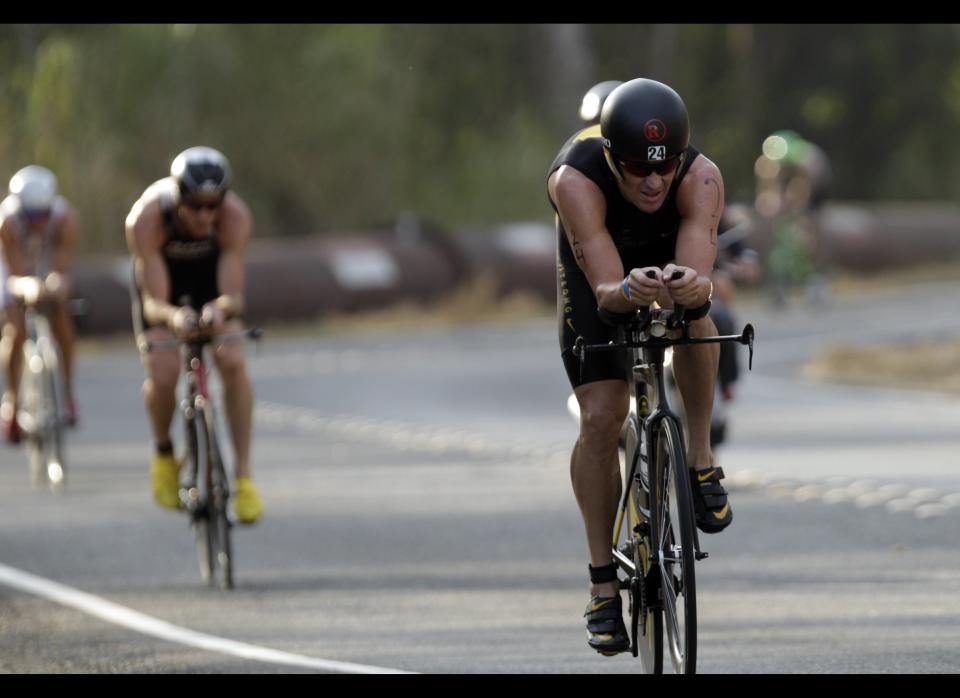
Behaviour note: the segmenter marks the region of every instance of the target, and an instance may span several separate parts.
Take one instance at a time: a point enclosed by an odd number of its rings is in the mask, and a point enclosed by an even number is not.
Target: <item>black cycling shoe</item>
[[[690,468],[691,489],[697,527],[705,533],[716,533],[726,528],[732,521],[732,510],[728,501],[727,492],[719,482],[724,476],[722,468],[712,467],[702,471]]]
[[[622,615],[622,602],[619,593],[616,597],[604,598],[597,596],[592,597],[586,608],[584,615],[587,619],[587,634],[590,647],[606,656],[611,656],[621,653],[630,649],[630,641]]]

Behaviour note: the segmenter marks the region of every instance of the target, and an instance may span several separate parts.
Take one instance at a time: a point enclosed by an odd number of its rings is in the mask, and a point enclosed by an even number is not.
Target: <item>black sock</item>
[[[157,453],[161,455],[172,455],[173,451],[173,447],[172,442],[169,438],[165,441],[156,443],[156,449]]]

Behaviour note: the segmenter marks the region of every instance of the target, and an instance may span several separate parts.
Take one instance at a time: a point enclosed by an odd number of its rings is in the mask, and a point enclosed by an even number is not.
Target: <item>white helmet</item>
[[[8,186],[9,193],[18,197],[22,208],[26,211],[46,211],[51,208],[57,195],[57,180],[54,174],[47,168],[35,165],[30,165],[19,170],[11,179]]]

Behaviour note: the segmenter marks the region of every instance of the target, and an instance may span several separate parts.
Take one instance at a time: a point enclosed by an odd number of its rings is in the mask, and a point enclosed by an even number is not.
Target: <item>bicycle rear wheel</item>
[[[670,417],[660,420],[654,433],[655,469],[659,491],[656,504],[657,530],[656,551],[661,562],[662,578],[661,590],[667,650],[675,673],[695,674],[697,645],[697,620],[696,607],[694,518],[689,478],[681,435],[677,423]]]
[[[637,415],[631,412],[625,425],[622,470],[624,481],[624,487],[628,492],[627,517],[627,538],[633,562],[640,576],[630,590],[631,630],[641,664],[646,673],[662,673],[663,659],[663,622],[661,610],[651,596],[657,585],[651,570],[650,554],[651,546],[649,520],[649,467],[643,452],[641,436],[642,432]],[[633,477],[628,479],[635,458],[638,462]]]

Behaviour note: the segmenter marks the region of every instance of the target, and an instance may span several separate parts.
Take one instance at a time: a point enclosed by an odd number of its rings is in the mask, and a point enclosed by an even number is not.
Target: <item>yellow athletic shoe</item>
[[[165,454],[155,453],[150,469],[152,480],[153,496],[158,505],[167,509],[176,509],[180,508],[179,485],[179,474],[180,464],[172,454]]]
[[[257,521],[263,513],[263,505],[256,487],[251,478],[238,478],[234,503],[234,509],[239,522],[245,524],[251,524]]]

